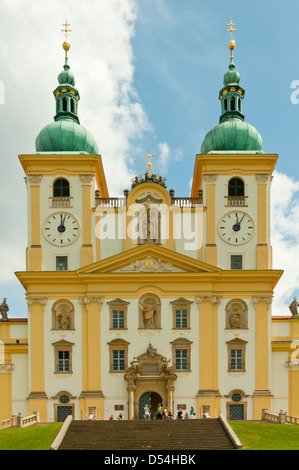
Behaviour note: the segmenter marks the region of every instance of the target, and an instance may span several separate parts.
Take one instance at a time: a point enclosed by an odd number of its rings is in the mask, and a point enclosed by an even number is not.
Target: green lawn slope
[[[41,425],[22,428],[18,428],[0,429],[0,450],[49,450],[50,447],[62,426],[62,423],[54,423],[56,424]]]
[[[242,422],[230,421],[229,423],[241,442],[244,450],[299,450],[299,425],[278,424],[249,422]]]

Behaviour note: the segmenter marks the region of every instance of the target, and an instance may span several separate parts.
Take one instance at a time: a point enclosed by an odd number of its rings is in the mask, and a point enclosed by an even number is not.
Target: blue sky
[[[26,230],[27,204],[23,170],[18,160],[18,154],[34,152],[34,141],[41,128],[53,120],[55,109],[53,94],[63,63],[61,24],[67,19],[71,24],[69,61],[80,93],[79,114],[81,123],[93,133],[100,148],[111,196],[119,195],[130,183],[130,178],[143,171],[144,155],[149,151],[157,156],[157,171],[167,178],[168,189],[174,188],[177,196],[189,196],[195,159],[205,135],[219,121],[220,103],[218,96],[229,61],[227,24],[232,20],[236,24],[234,62],[241,76],[241,84],[245,91],[243,109],[245,120],[256,127],[262,135],[266,152],[280,154],[272,186],[272,243],[274,251],[274,267],[285,269],[285,273],[276,291],[273,314],[288,314],[287,304],[299,290],[299,229],[299,144],[298,140],[299,118],[299,104],[291,103],[292,83],[299,79],[299,33],[298,28],[299,4],[297,0],[270,0],[243,2],[233,0],[229,2],[193,0],[67,0],[0,0],[0,79],[5,88],[4,103],[0,104],[1,140],[0,164],[1,168],[0,207],[2,222],[0,253],[0,299],[7,295],[11,316],[26,316],[24,291],[14,276],[15,271],[25,269]]]

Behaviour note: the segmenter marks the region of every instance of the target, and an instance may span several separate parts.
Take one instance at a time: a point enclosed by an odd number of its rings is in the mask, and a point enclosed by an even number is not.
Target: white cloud
[[[0,168],[1,172],[0,199],[1,232],[0,239],[0,296],[7,295],[2,289],[10,283],[19,287],[19,283],[14,277],[13,271],[24,269],[25,259],[27,219],[26,191],[23,171],[17,157],[21,153],[34,152],[35,138],[43,126],[53,121],[55,110],[55,101],[52,93],[57,84],[57,77],[64,64],[62,24],[66,18],[71,23],[69,63],[76,80],[76,85],[80,93],[79,114],[81,123],[94,134],[99,145],[111,196],[120,194],[136,173],[132,170],[135,158],[139,167],[139,157],[147,151],[138,144],[143,135],[154,131],[134,87],[134,56],[132,48],[132,41],[138,8],[138,0],[66,0],[62,3],[58,0],[0,0],[0,26],[1,30],[0,57],[1,68],[0,79],[5,87],[5,105],[0,104],[1,136]],[[276,172],[272,185],[272,243],[275,268],[283,268],[285,273],[275,289],[274,314],[289,314],[287,305],[299,285],[299,232],[297,228],[299,219],[298,182],[285,175]],[[163,176],[170,164],[182,159],[181,149],[172,149],[168,142],[161,142],[157,144],[159,172]]]
[[[42,127],[52,122],[55,114],[55,100],[52,93],[58,84],[57,77],[63,67],[64,59],[62,25],[66,19],[71,24],[69,61],[81,98],[79,105],[79,116],[81,124],[93,133],[101,152],[110,195],[118,195],[129,184],[134,160],[139,149],[137,143],[144,133],[152,129],[133,84],[134,72],[134,57],[131,43],[137,11],[137,0],[92,0],[80,1],[66,0],[62,3],[58,0],[0,0],[0,26],[1,30],[0,57],[1,68],[0,79],[5,85],[5,105],[0,104],[1,134],[1,145],[0,162],[1,174],[0,197],[1,203],[0,212],[2,223],[0,239],[0,296],[5,294],[2,289],[8,289],[9,283],[18,285],[13,272],[24,269],[27,240],[27,216],[26,189],[23,180],[24,174],[18,159],[18,154],[35,152],[35,139]]]
[[[159,158],[159,171],[156,172],[159,173],[163,175],[163,174],[166,170],[168,166],[170,157],[170,150],[169,145],[165,142],[160,142],[159,144],[158,142]]]
[[[286,315],[290,314],[288,307],[293,297],[299,289],[299,192],[299,182],[282,173],[274,172],[274,178],[272,184],[272,197],[271,208],[272,216],[271,220],[272,224],[271,227],[273,255],[273,267],[276,269],[283,269],[284,273],[276,287],[273,308],[273,314],[280,315]]]

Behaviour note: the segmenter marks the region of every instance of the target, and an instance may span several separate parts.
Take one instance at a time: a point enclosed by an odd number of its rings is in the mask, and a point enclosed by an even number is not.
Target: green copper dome
[[[62,71],[58,76],[58,80],[59,84],[53,93],[56,101],[56,114],[53,122],[43,128],[37,137],[35,143],[36,152],[84,152],[92,154],[97,154],[99,150],[96,142],[92,134],[81,125],[78,116],[78,102],[80,98],[79,92],[75,87],[75,78],[69,67],[67,53],[70,47],[68,43],[64,42],[63,47],[66,52],[65,63]]]
[[[240,81],[240,73],[235,70],[235,66],[232,60],[229,66],[229,71],[225,73],[223,83],[225,87],[229,85],[238,85]]]
[[[201,147],[201,153],[206,154],[210,152],[228,151],[262,151],[263,147],[263,141],[261,136],[255,127],[245,121],[242,112],[243,102],[245,91],[240,85],[240,74],[235,70],[235,66],[232,54],[228,72],[225,73],[223,82],[224,86],[219,93],[219,98],[221,102],[221,114],[219,124],[207,133]],[[233,50],[235,42],[231,41],[229,45],[229,49]]]
[[[201,153],[204,154],[215,151],[262,151],[263,143],[261,136],[254,126],[239,119],[229,119],[216,126],[210,131],[209,131],[204,140],[201,147]]]
[[[91,154],[97,154],[99,150],[94,138],[92,134],[81,125],[72,120],[61,119],[48,125],[43,128],[37,137],[35,144],[37,152],[57,152],[62,151],[85,152]]]

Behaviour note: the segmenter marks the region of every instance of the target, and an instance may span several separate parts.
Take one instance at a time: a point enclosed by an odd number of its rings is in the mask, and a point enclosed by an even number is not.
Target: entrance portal
[[[126,371],[124,377],[127,382],[129,420],[136,419],[145,419],[144,412],[144,405],[149,405],[151,409],[151,418],[155,418],[157,412],[158,404],[162,403],[164,407],[168,407],[169,411],[173,412],[173,402],[174,382],[177,377],[170,365],[170,361],[165,357],[157,353],[157,351],[150,343],[146,352],[133,359],[130,366]],[[156,390],[152,393],[150,390]]]
[[[139,400],[139,419],[143,420],[145,419],[144,408],[147,404],[150,409],[150,411],[151,419],[155,419],[157,414],[157,410],[159,403],[162,403],[162,399],[160,395],[158,393],[154,392],[147,392],[142,395],[141,396]]]

